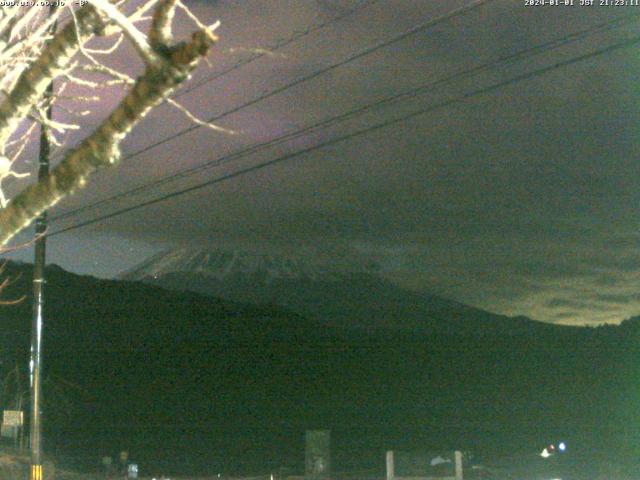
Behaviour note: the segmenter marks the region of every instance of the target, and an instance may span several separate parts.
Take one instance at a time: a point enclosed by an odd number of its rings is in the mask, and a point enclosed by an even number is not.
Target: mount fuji
[[[161,252],[119,276],[119,280],[140,281],[173,290],[188,291],[221,298],[231,302],[277,305],[307,318],[321,321],[327,325],[352,328],[380,328],[451,334],[524,333],[533,328],[544,328],[544,324],[521,317],[512,318],[487,312],[464,304],[427,293],[415,292],[399,286],[380,276],[380,268],[374,261],[349,248],[329,251],[310,248],[291,250],[285,255],[262,251],[216,248],[208,250],[183,248]]]

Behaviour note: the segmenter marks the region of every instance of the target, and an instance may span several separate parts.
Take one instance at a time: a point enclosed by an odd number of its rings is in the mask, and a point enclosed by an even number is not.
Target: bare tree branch
[[[17,127],[19,121],[26,117],[35,104],[42,98],[48,86],[55,77],[62,73],[74,54],[78,51],[78,44],[86,39],[81,36],[87,36],[97,33],[103,25],[103,21],[92,6],[88,5],[79,10],[77,14],[78,29],[71,23],[54,36],[53,40],[47,44],[38,59],[21,74],[16,85],[7,97],[0,104],[0,145],[5,144]]]
[[[147,41],[146,36],[135,27],[135,25],[108,0],[87,0],[114,21],[132,43],[140,55],[147,65],[154,65],[160,61]]]
[[[176,1],[178,0],[161,0],[159,4],[156,8],[152,20],[151,29],[149,35],[149,40],[152,47],[157,51],[161,50],[164,46],[169,45],[172,41],[171,23],[175,13]]]
[[[160,63],[148,65],[143,75],[137,79],[135,84],[119,105],[98,129],[65,157],[46,179],[27,188],[11,200],[7,207],[0,211],[0,246],[4,244],[42,212],[51,207],[78,188],[84,185],[89,175],[98,168],[105,167],[117,162],[120,154],[119,145],[132,128],[155,106],[164,100],[183,82],[188,78],[200,59],[205,56],[211,44],[218,39],[208,30],[193,33],[191,41],[163,47]]]
[[[70,8],[72,20],[54,35],[48,30],[59,14],[60,8],[51,19],[31,12],[23,16],[0,7],[0,154],[0,246],[5,244],[39,215],[85,184],[92,171],[118,163],[120,156],[120,144],[130,131],[156,106],[165,101],[182,112],[192,121],[228,133],[234,133],[204,122],[169,97],[186,80],[217,38],[213,32],[219,23],[206,26],[179,0],[148,0],[132,14],[126,15],[119,9],[125,0],[89,0],[90,4],[77,10]],[[76,112],[76,101],[88,101],[89,97],[76,94],[72,97],[65,97],[62,92],[70,84],[94,90],[115,84],[130,88],[120,103],[94,132],[89,135],[76,147],[68,152],[48,176],[27,187],[7,202],[2,191],[2,180],[23,177],[12,166],[23,151],[32,130],[38,124],[46,126],[51,137],[79,128],[77,124],[51,120],[41,113],[55,104],[64,111]],[[108,54],[117,49],[124,37],[130,41],[145,64],[145,71],[136,79],[107,65],[95,58],[94,54]],[[189,41],[174,43],[171,28],[176,8],[181,8],[198,28]],[[109,48],[93,50],[84,45],[95,34],[119,36]],[[146,36],[136,26],[154,6],[149,32]],[[56,77],[62,80],[56,95],[46,95],[47,88]],[[96,73],[107,77],[106,81],[83,76],[82,72]],[[26,132],[21,123],[25,118],[33,122]],[[74,106],[65,105],[64,99],[74,100]],[[76,116],[86,115],[89,111],[81,110]],[[11,155],[5,153],[11,146]]]

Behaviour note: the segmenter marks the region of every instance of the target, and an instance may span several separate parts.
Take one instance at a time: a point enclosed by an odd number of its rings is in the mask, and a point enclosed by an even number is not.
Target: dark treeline
[[[534,452],[547,442],[563,439],[578,453],[626,459],[638,458],[640,440],[636,423],[640,415],[640,319],[631,319],[618,326],[591,328],[560,327],[522,319],[514,320],[514,328],[490,328],[491,314],[480,311],[479,327],[431,329],[352,328],[301,316],[278,307],[231,303],[191,293],[182,293],[133,282],[107,281],[74,275],[52,266],[48,274],[44,343],[46,448],[63,456],[94,458],[126,448],[142,464],[160,470],[238,473],[270,471],[283,466],[302,471],[304,429],[327,428],[332,429],[335,469],[382,468],[385,449],[470,449],[488,461]],[[29,298],[15,306],[2,306],[2,366],[5,377],[16,363],[27,366],[31,303]],[[30,292],[30,266],[10,264],[5,273],[16,280],[2,295],[7,300]],[[5,404],[12,399],[9,387]],[[504,326],[504,316],[495,320]]]

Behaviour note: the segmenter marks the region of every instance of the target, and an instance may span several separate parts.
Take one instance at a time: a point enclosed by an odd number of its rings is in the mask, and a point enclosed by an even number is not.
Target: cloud
[[[637,206],[640,202],[640,113],[637,82],[640,66],[634,51],[618,51],[533,78],[289,160],[265,169],[96,224],[84,231],[164,245],[184,242],[325,243],[339,241],[360,245],[379,259],[388,277],[410,288],[428,290],[499,313],[524,314],[546,321],[581,322],[619,321],[638,312],[640,305],[633,291],[640,269],[637,241]],[[100,173],[88,189],[63,205],[63,209],[93,201],[218,158],[408,88],[433,81],[569,32],[587,28],[619,15],[614,9],[574,9],[570,15],[549,15],[545,9],[524,9],[518,3],[500,2],[494,7],[477,10],[228,116],[220,124],[241,131],[235,137],[197,130],[124,162],[118,170]],[[343,20],[285,46],[278,57],[266,56],[236,69],[182,97],[186,105],[203,118],[224,112],[463,4],[459,2],[419,2],[399,0],[391,11],[380,1]],[[363,116],[244,158],[179,179],[74,217],[72,223],[158,197],[438,103],[448,99],[615,42],[629,31],[616,29],[442,88],[400,104],[371,110]],[[332,0],[323,2],[192,2],[195,12],[208,19],[221,18],[221,42],[212,55],[213,70],[200,69],[194,76],[197,82],[253,56],[246,50],[230,53],[229,47],[270,47],[326,20],[354,2]],[[187,127],[189,122],[162,106],[126,140],[126,154]],[[181,18],[179,32],[193,29]],[[125,63],[126,55],[112,60]]]

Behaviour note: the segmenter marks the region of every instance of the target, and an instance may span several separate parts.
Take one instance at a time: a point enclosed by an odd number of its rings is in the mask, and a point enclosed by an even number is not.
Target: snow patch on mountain
[[[284,254],[259,251],[220,248],[206,249],[180,248],[161,252],[118,277],[124,280],[139,280],[147,278],[159,278],[170,273],[195,273],[220,280],[236,275],[258,277],[267,282],[277,279],[298,279],[323,280],[351,274],[374,274],[380,269],[374,261],[351,249],[323,249],[305,247],[294,250],[290,250]]]

